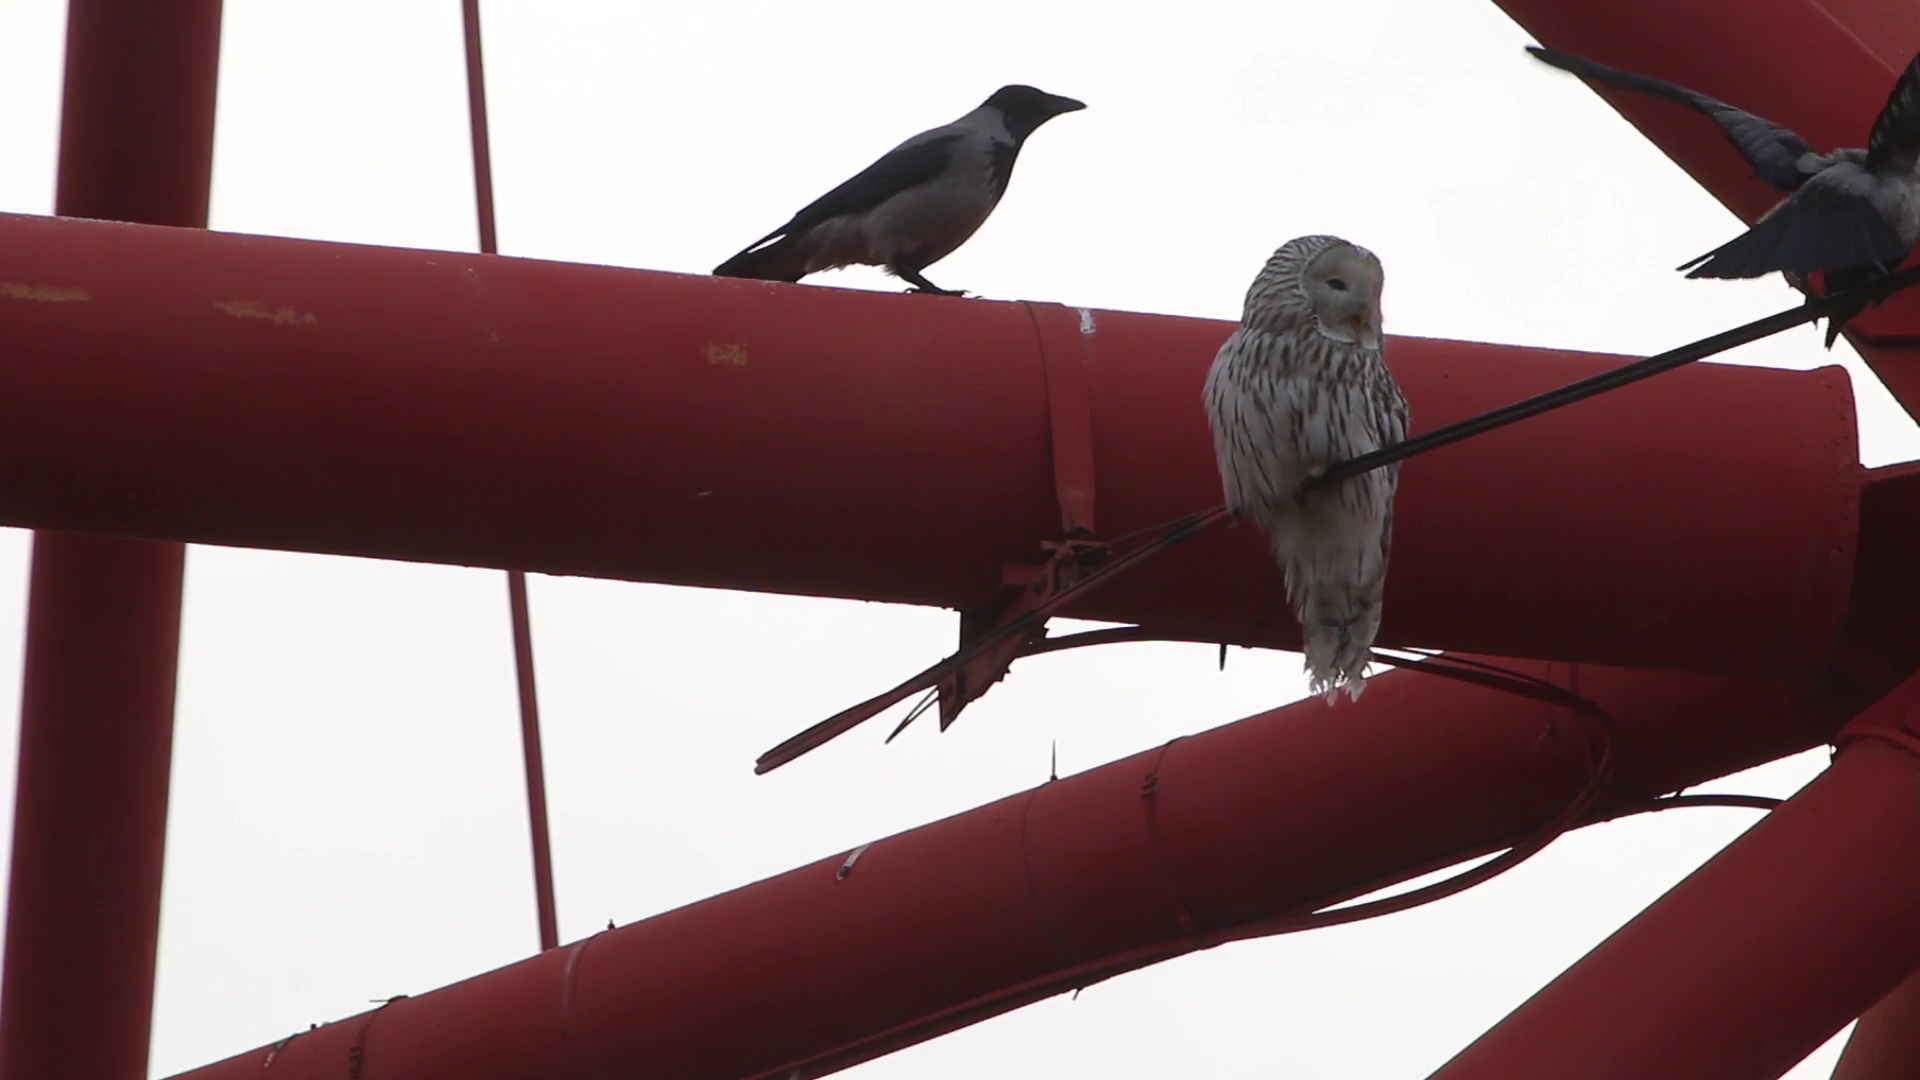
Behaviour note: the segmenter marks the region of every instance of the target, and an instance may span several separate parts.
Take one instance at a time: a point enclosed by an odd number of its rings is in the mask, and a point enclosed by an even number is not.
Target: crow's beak
[[[1082,101],[1062,96],[1052,95],[1052,104],[1056,115],[1082,110],[1087,107]]]

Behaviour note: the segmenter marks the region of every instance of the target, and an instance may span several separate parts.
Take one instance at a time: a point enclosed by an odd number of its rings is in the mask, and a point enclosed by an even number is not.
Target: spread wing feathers
[[[1868,138],[1866,167],[1873,173],[1904,175],[1911,173],[1920,154],[1920,55],[1916,55],[1896,81],[1886,103],[1876,118]]]
[[[1727,243],[1678,267],[1690,278],[1758,278],[1778,270],[1801,275],[1815,272],[1901,260],[1908,248],[1870,199],[1818,182],[1805,187],[1741,235]]]
[[[1528,51],[1539,60],[1596,84],[1644,93],[1686,106],[1713,118],[1759,178],[1784,193],[1794,191],[1818,169],[1802,168],[1801,159],[1814,151],[1802,137],[1783,126],[1720,101],[1669,82],[1612,68],[1574,55],[1537,46],[1527,46]]]
[[[796,213],[787,223],[754,242],[714,270],[715,276],[758,276],[756,270],[761,264],[776,263],[784,244],[802,238],[807,231],[829,219],[870,210],[903,191],[937,178],[948,166],[952,147],[967,135],[963,132],[937,129],[907,141]]]

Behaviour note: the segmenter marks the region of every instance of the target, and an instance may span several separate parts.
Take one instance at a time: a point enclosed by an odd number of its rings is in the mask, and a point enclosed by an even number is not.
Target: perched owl
[[[1229,512],[1251,518],[1268,538],[1283,574],[1288,599],[1303,629],[1306,668],[1312,689],[1332,702],[1343,684],[1352,700],[1361,696],[1369,651],[1381,621],[1398,466],[1387,466],[1310,493],[1300,487],[1330,465],[1405,439],[1410,408],[1382,360],[1381,301],[1384,268],[1372,251],[1331,235],[1295,238],[1274,252],[1248,291],[1240,325],[1220,348],[1206,379],[1204,395]]]

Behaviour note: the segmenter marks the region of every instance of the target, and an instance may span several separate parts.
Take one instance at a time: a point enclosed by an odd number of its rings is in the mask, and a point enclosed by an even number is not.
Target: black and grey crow
[[[794,282],[813,272],[853,265],[879,265],[924,293],[958,295],[929,283],[922,271],[957,249],[981,227],[1005,193],[1017,155],[1028,135],[1054,116],[1086,108],[1082,102],[1020,84],[1002,87],[977,108],[952,123],[914,135],[850,179],[799,211],[791,220],[714,269],[715,276]]]
[[[1527,46],[1533,57],[1593,83],[1650,94],[1689,107],[1714,119],[1757,176],[1786,196],[1746,232],[1711,252],[1680,265],[1690,278],[1755,278],[1778,271],[1801,277],[1823,271],[1828,293],[1849,290],[1897,267],[1920,238],[1920,84],[1920,55],[1899,76],[1869,132],[1865,149],[1843,148],[1819,155],[1801,136],[1773,122],[1672,83],[1615,69],[1557,50]],[[1829,348],[1857,307],[1830,317],[1826,342]]]

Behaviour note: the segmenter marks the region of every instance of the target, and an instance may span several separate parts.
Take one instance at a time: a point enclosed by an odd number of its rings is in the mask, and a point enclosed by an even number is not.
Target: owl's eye
[[[1337,278],[1329,278],[1327,281],[1328,286],[1337,291],[1347,291],[1348,287],[1347,283],[1343,279]]]

